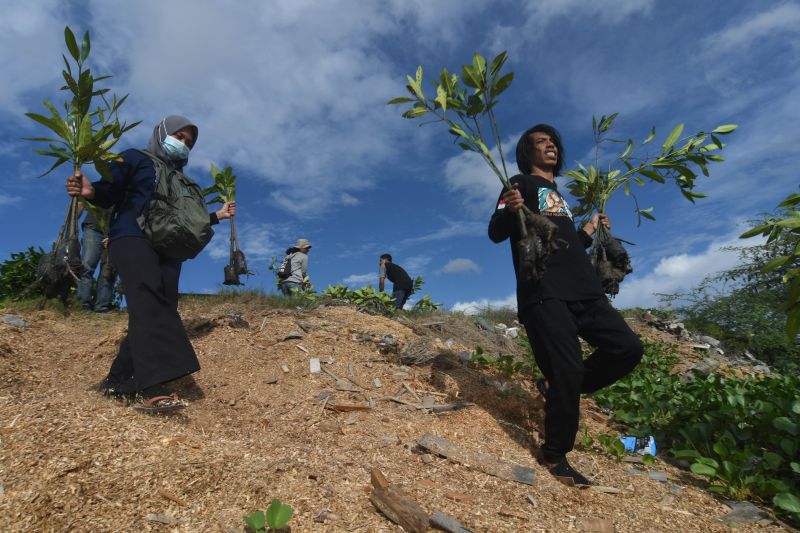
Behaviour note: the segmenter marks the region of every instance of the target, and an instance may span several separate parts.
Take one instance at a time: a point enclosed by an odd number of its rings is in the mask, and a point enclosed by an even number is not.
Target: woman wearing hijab
[[[118,272],[125,292],[129,317],[128,331],[106,377],[100,385],[100,391],[112,397],[131,397],[142,404],[136,408],[146,412],[160,412],[180,409],[188,405],[168,389],[167,383],[199,370],[199,362],[178,314],[178,284],[182,261],[162,256],[151,247],[137,221],[154,192],[157,176],[153,160],[142,151],[131,149],[120,153],[122,160],[109,165],[113,181],[100,180],[91,183],[80,171],[67,179],[67,191],[70,196],[81,196],[91,203],[104,208],[113,207],[109,229],[109,252],[111,261]],[[169,169],[182,170],[197,139],[199,129],[190,120],[172,114],[157,124],[148,143],[147,151],[158,158]],[[209,215],[213,225],[235,214],[235,203],[227,203],[218,211]]]

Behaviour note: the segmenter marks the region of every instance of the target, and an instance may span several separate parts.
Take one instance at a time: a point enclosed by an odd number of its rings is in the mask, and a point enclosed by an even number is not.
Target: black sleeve
[[[497,201],[495,210],[489,222],[488,231],[489,238],[495,243],[499,243],[509,238],[518,238],[519,230],[518,214],[509,212],[503,203],[501,203],[503,195],[506,191],[505,187],[500,193]],[[527,193],[523,189],[524,184],[520,182],[516,179],[512,178],[511,183],[519,183],[519,189],[524,199]]]
[[[580,238],[584,248],[587,248],[592,245],[593,241],[593,237],[592,237],[582,229],[581,229],[577,231],[579,238]]]
[[[217,212],[212,212],[210,213],[209,214],[210,220],[210,224],[213,225],[219,224],[219,219],[216,213]]]
[[[152,180],[153,172],[153,167],[148,168],[135,158],[131,150],[127,150],[121,154],[122,161],[108,163],[109,170],[113,177],[113,181],[100,180],[92,183],[95,193],[91,203],[102,208],[110,208],[121,200],[130,184],[146,183]]]

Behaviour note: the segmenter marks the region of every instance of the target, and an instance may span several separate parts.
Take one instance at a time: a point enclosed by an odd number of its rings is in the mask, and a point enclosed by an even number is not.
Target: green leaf
[[[87,30],[84,34],[83,39],[80,50],[80,63],[85,62],[90,52],[90,40],[89,33]]]
[[[511,84],[513,80],[514,74],[513,72],[510,72],[498,80],[493,84],[492,91],[492,99],[498,96],[508,88]]]
[[[507,52],[503,51],[494,58],[491,64],[489,71],[489,75],[493,76],[497,74],[507,60]]]
[[[630,138],[627,142],[627,145],[625,149],[619,157],[621,159],[625,159],[631,151],[633,147],[633,142]]]
[[[791,513],[800,513],[800,498],[791,493],[787,492],[785,493],[778,494],[773,497],[773,503],[780,508]]]
[[[266,511],[266,517],[267,523],[271,529],[281,529],[286,525],[293,515],[293,510],[291,506],[282,503],[277,499],[273,499]]]
[[[777,429],[787,432],[791,435],[796,436],[797,434],[797,424],[793,422],[786,417],[779,417],[772,420],[772,425]]]
[[[792,256],[780,256],[770,261],[762,267],[762,272],[769,272],[788,262],[788,261],[792,259]]]
[[[473,56],[473,66],[481,81],[485,80],[486,76],[486,61],[484,57],[479,53],[475,52]]]
[[[391,105],[405,103],[414,101],[413,99],[406,97],[400,97],[392,99],[385,105]]]
[[[447,95],[445,90],[441,85],[437,85],[436,90],[437,88],[437,95],[434,101],[441,107],[443,112],[445,112],[447,108]]]
[[[415,107],[408,110],[402,114],[402,117],[412,119],[417,118],[423,116],[429,112],[428,108],[422,107]]]
[[[73,33],[69,26],[66,26],[64,30],[65,41],[69,52],[74,59],[79,62],[80,60],[80,52],[78,47],[77,42]]]
[[[264,513],[260,511],[257,511],[249,515],[243,517],[246,524],[252,529],[256,532],[263,529],[266,523],[266,518]]]
[[[422,85],[423,71],[421,64],[417,69],[415,73],[415,77],[416,85],[421,88]]]
[[[645,169],[638,172],[642,175],[650,179],[659,183],[665,183],[665,179],[657,172],[653,170],[649,170]]]
[[[732,132],[737,129],[738,125],[734,124],[726,124],[728,125],[723,125],[719,126],[714,130],[711,132],[714,134],[727,134]]]
[[[681,123],[673,129],[662,146],[662,153],[666,153],[672,148],[679,138],[684,129],[684,125],[685,124]]]
[[[477,76],[475,71],[473,67],[469,65],[462,65],[462,79],[467,86],[477,89],[480,88],[480,80]]]
[[[95,168],[104,181],[113,182],[113,176],[107,163],[101,159],[95,159],[94,164]]]
[[[649,213],[652,209],[652,207],[651,207],[645,210],[639,210],[638,213],[643,217],[650,220],[655,220],[654,216]]]
[[[738,237],[740,238],[750,238],[754,236],[762,234],[772,226],[766,224],[764,225],[758,226],[749,230]]]
[[[712,478],[716,476],[717,470],[716,468],[709,465],[704,464],[700,463],[693,463],[690,468],[693,473],[703,476],[712,477]]]

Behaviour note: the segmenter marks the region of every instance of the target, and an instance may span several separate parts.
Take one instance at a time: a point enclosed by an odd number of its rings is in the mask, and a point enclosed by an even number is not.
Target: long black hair
[[[560,134],[554,127],[547,124],[538,124],[524,132],[517,143],[516,152],[516,160],[519,171],[523,174],[530,174],[532,169],[533,162],[532,157],[533,141],[531,137],[532,133],[537,132],[542,132],[548,134],[557,148],[557,162],[554,168],[554,175],[558,176],[563,166],[564,160],[564,152]]]

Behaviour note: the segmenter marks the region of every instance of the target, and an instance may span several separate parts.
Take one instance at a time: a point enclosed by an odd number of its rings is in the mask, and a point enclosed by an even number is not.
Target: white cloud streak
[[[456,258],[449,261],[440,271],[441,273],[450,274],[454,273],[471,272],[479,273],[481,270],[480,266],[470,259],[466,258]]]
[[[506,297],[498,299],[490,299],[486,298],[470,301],[456,303],[451,307],[451,311],[464,313],[470,315],[478,314],[480,312],[488,308],[510,308],[516,310],[517,306],[516,298],[516,294],[511,294]]]
[[[356,285],[360,286],[371,283],[376,281],[378,277],[377,271],[372,273],[364,274],[354,274],[347,277],[342,280],[342,283],[348,286],[354,286]]]

